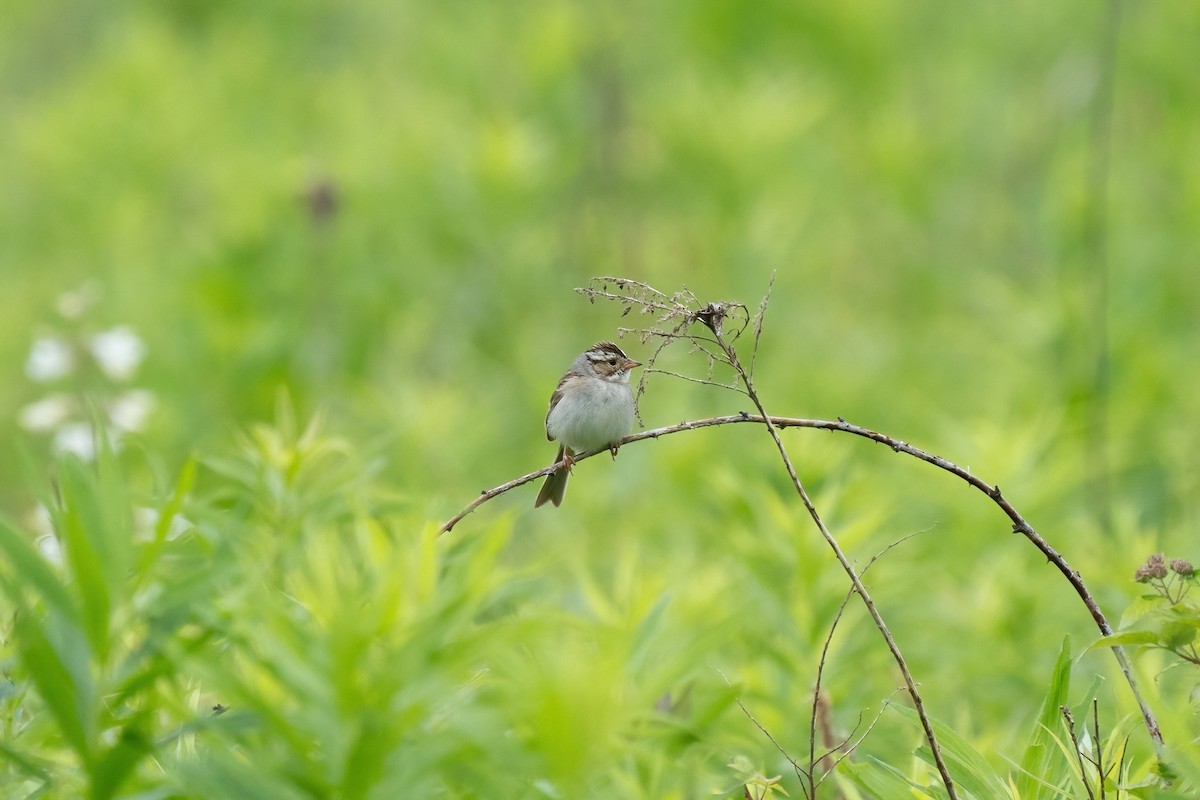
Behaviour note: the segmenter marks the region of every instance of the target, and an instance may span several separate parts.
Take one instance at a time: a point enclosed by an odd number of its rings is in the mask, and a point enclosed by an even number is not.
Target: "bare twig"
[[[832,620],[823,644],[821,655],[818,664],[813,693],[812,709],[810,719],[809,760],[809,770],[806,774],[809,781],[807,796],[815,799],[817,782],[814,778],[817,762],[827,757],[823,754],[820,760],[816,756],[816,730],[821,694],[821,687],[829,649],[834,635],[847,607],[855,592],[853,585],[846,594]],[[872,556],[860,573],[860,576],[865,574],[882,556],[895,547],[925,531],[919,531],[907,535],[889,544],[879,552]],[[827,775],[831,768],[824,771]]]
[[[1085,605],[1102,635],[1111,636],[1115,632],[1077,571],[1031,526],[1014,506],[1002,495],[999,487],[991,485],[955,463],[882,433],[850,423],[840,417],[836,421],[772,416],[769,421],[777,428],[811,428],[851,434],[877,442],[896,452],[911,456],[954,475],[982,493],[998,506],[1012,522],[1012,531],[1024,536],[1065,576]],[[742,413],[688,421],[636,433],[621,439],[620,446],[703,428],[742,423],[764,424],[764,417],[746,412]],[[439,529],[439,533],[445,533],[479,506],[512,489],[539,478],[560,467],[556,464],[520,477],[485,491]],[[1111,648],[1138,703],[1146,726],[1156,745],[1161,747],[1163,740],[1157,721],[1138,690],[1128,657],[1123,647],[1116,645]],[[609,451],[607,447],[572,457],[575,463]]]
[[[1109,769],[1104,768],[1104,751],[1100,734],[1099,711],[1098,699],[1093,697],[1093,738],[1096,755],[1095,764],[1097,771],[1100,800],[1105,800],[1106,794],[1105,782],[1108,776]]]
[[[767,738],[775,747],[779,753],[785,757],[793,766],[798,776],[802,773],[803,769],[799,764],[782,746],[774,737],[766,727],[754,716],[739,698],[735,701],[743,713]],[[712,669],[720,675],[725,682],[727,686],[732,687],[732,683],[724,672],[718,668],[712,666]]]
[[[780,754],[790,762],[798,775],[803,774],[807,775],[810,774],[803,769],[793,756],[791,756],[775,738],[767,728],[754,716],[739,697],[736,702],[743,713],[759,730],[767,738]]]
[[[834,728],[831,718],[831,705],[828,695],[821,693],[819,683],[814,687],[814,699],[810,737],[808,785],[804,793],[809,800],[816,800],[817,787],[842,758],[846,757],[850,751],[844,749],[853,736],[848,735],[839,742],[835,741]],[[815,735],[819,724],[824,752],[818,757],[815,751]],[[837,762],[832,758],[835,754],[840,754]],[[819,769],[821,775],[820,779],[815,777]],[[858,724],[861,724],[862,715],[860,711]],[[822,658],[827,654],[823,651]]]
[[[759,344],[765,316],[774,284],[775,273],[773,270],[768,284],[767,291],[762,300],[755,316],[751,323],[754,330],[754,338],[748,373],[752,376],[754,372]]]
[[[511,490],[549,474],[564,466],[564,462],[560,461],[545,468],[519,477],[492,488],[481,491],[480,495],[439,528],[439,535],[449,532],[455,525],[479,506]],[[607,452],[607,447],[602,450],[594,451],[572,458],[572,464],[602,452]]]
[[[707,378],[697,378],[673,371],[656,368],[644,370],[643,375],[658,374],[677,378],[689,382],[705,385],[714,386],[718,388],[728,389],[744,395],[744,390],[737,386],[732,384],[723,384],[711,379],[711,376]]]
[[[954,474],[995,502],[1013,522],[1012,530],[1023,535],[1068,579],[1105,637],[1114,632],[1078,573],[1023,517],[995,486],[989,484],[949,461],[884,434],[850,424],[841,418],[831,421],[775,417],[768,415],[755,389],[751,372],[741,364],[734,343],[753,323],[756,352],[767,305],[765,297],[753,319],[744,304],[728,301],[702,303],[686,288],[669,296],[639,281],[608,277],[594,279],[578,291],[594,303],[597,298],[616,301],[625,306],[624,317],[638,306],[642,315],[652,315],[656,324],[646,328],[621,328],[621,335],[636,333],[643,343],[657,342],[638,390],[641,396],[647,375],[665,372],[654,368],[654,362],[669,344],[682,340],[706,356],[709,371],[705,379],[687,378],[743,393],[751,400],[759,414],[749,413],[685,422],[628,436],[621,441],[621,445],[703,427],[746,422],[765,424],[798,495],[849,578],[886,642],[903,675],[949,797],[955,798],[955,790],[913,679],[899,649],[854,568],[822,520],[799,479],[780,436],[781,428],[805,427],[838,431],[868,438]],[[1136,700],[1157,752],[1161,755],[1163,742],[1158,723],[1140,693],[1128,658],[1122,646],[1111,647]],[[510,490],[545,475],[560,466],[553,465],[486,491],[441,527],[440,534],[448,531],[478,506]],[[712,369],[718,361],[732,367],[743,387],[713,382]],[[582,461],[606,449],[578,455],[574,460]],[[713,335],[691,329],[697,322]]]
[[[1091,788],[1084,761],[1082,750],[1075,731],[1075,722],[1072,714],[1068,707],[1064,705],[1060,707],[1060,712],[1066,723],[1070,740],[1075,753],[1080,773],[1080,779],[1090,800],[1095,800],[1095,796]]]
[[[884,700],[879,710],[856,741],[852,741],[861,724],[862,716],[860,711],[859,719],[851,733],[839,744],[823,753],[817,760],[818,764],[837,752],[837,757],[828,768],[824,770],[816,781],[816,785],[820,786],[828,775],[843,761],[851,755],[871,733],[875,727],[880,721],[893,700],[902,690],[898,689]]]
[[[877,442],[896,452],[916,458],[954,475],[982,493],[1000,508],[1011,521],[1013,532],[1022,534],[1065,576],[1085,605],[1102,635],[1111,636],[1115,632],[1077,571],[1031,526],[1014,506],[1002,495],[999,487],[991,485],[955,463],[882,433],[850,423],[843,419],[829,420],[783,417],[770,417],[771,424],[778,428],[809,428],[846,433]],[[759,415],[742,413],[682,422],[633,434],[621,440],[621,446],[684,432],[725,425],[747,423],[764,424],[765,420]],[[484,491],[461,511],[441,526],[439,533],[447,532],[479,506],[515,488],[544,476],[562,465],[555,464]],[[1161,748],[1163,743],[1162,735],[1154,714],[1145,702],[1137,685],[1127,653],[1121,645],[1113,645],[1112,650],[1143,716],[1144,723],[1156,747]],[[609,451],[603,448],[573,457],[575,463]]]
[[[818,785],[843,760],[869,735],[881,718],[887,706],[897,692],[887,698],[880,709],[854,745],[846,746],[853,738],[861,725],[862,719],[861,713],[853,731],[844,740],[822,755],[819,760],[823,760],[834,753],[840,753],[839,757],[823,772],[821,778],[816,781]],[[806,769],[784,748],[765,725],[758,720],[739,698],[735,701],[743,713],[771,743],[782,756],[792,765],[797,776],[802,781],[808,779],[811,783],[814,765],[810,764],[810,768]],[[815,799],[815,792],[810,794],[809,788],[802,783],[801,789],[809,800]],[[728,677],[720,669],[713,667],[725,682],[727,686],[733,686]]]
[[[708,355],[710,380],[714,363],[724,363],[734,370],[747,396],[756,408],[774,443],[795,491],[818,530],[846,574],[882,636],[901,673],[929,745],[933,760],[950,800],[957,800],[955,785],[942,755],[940,746],[915,681],[900,648],[856,570],[823,520],[800,480],[786,448],[755,387],[751,373],[742,363],[734,344],[753,322],[756,354],[768,302],[765,297],[753,319],[744,304],[736,301],[714,301],[703,304],[686,287],[670,297],[642,282],[612,277],[593,278],[588,285],[577,290],[593,303],[597,298],[616,301],[624,307],[623,317],[637,307],[642,315],[652,315],[657,324],[640,329],[622,329],[620,334],[637,333],[643,343],[657,339],[660,343],[646,367],[650,369],[665,347],[661,342],[683,340]],[[711,333],[711,337],[701,331],[700,325]],[[716,345],[715,352],[705,345]]]
[[[725,343],[724,348],[730,363],[739,374],[750,398],[758,410],[779,453],[794,488],[817,528],[845,572],[883,638],[901,673],[925,734],[934,762],[950,800],[956,800],[957,792],[915,680],[904,656],[879,610],[856,570],[823,520],[802,484],[779,434],[779,430],[771,421],[754,387],[753,380],[743,367],[732,344]],[[719,325],[711,328],[719,341],[722,341]]]

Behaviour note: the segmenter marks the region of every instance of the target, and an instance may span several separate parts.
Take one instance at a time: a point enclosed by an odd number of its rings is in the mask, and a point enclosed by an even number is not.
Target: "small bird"
[[[640,362],[631,359],[613,342],[600,341],[577,357],[571,367],[561,379],[551,397],[545,423],[547,440],[560,442],[555,462],[563,461],[564,466],[548,475],[535,502],[537,508],[549,501],[558,506],[562,502],[574,454],[608,446],[615,458],[621,439],[632,431],[634,418],[634,398],[629,382],[631,369],[640,366]]]

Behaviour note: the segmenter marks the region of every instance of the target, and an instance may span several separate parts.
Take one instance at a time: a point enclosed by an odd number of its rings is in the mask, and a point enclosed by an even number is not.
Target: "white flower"
[[[55,534],[51,533],[40,537],[35,541],[39,551],[46,560],[56,565],[61,565],[63,562],[63,556],[61,544],[59,540]]]
[[[71,398],[64,394],[56,393],[23,407],[19,412],[18,421],[21,428],[33,432],[44,432],[54,429],[70,416],[74,409],[74,404]]]
[[[62,293],[57,299],[57,309],[60,315],[68,319],[79,319],[89,307],[98,299],[99,291],[98,284],[94,279],[86,282],[74,290]]]
[[[26,516],[26,522],[29,528],[34,535],[37,548],[44,558],[54,564],[61,565],[63,561],[61,544],[54,530],[53,520],[49,511],[44,505],[38,503]]]
[[[98,365],[104,373],[114,380],[126,380],[135,373],[144,356],[145,348],[140,338],[127,326],[120,326],[109,330],[94,334],[89,341],[89,347]]]
[[[107,407],[109,420],[118,431],[126,433],[140,431],[143,427],[147,418],[156,405],[153,394],[149,391],[141,389],[132,389],[119,394]]]
[[[56,453],[70,452],[78,456],[82,459],[90,461],[95,457],[95,438],[90,424],[81,422],[74,422],[61,426],[54,437],[53,448]]]
[[[68,375],[73,367],[73,357],[70,346],[63,339],[55,337],[41,337],[34,342],[26,363],[26,373],[32,380],[40,382],[51,381]]]

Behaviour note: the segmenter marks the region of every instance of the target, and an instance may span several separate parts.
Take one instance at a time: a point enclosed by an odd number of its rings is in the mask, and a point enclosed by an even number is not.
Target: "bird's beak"
[[[641,362],[631,359],[626,360],[625,368],[628,370],[641,366]]]

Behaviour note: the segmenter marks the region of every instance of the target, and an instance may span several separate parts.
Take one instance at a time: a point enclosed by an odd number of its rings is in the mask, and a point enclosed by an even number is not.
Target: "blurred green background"
[[[227,454],[246,425],[271,418],[282,387],[302,418],[324,409],[328,427],[380,468],[377,480],[416,521],[441,522],[481,490],[550,463],[541,423],[551,388],[578,351],[631,321],[572,292],[594,275],[618,275],[755,307],[775,276],[755,377],[771,413],[846,419],[944,455],[995,484],[1083,574],[1114,621],[1136,593],[1131,572],[1153,550],[1194,557],[1200,482],[1200,393],[1194,367],[1200,332],[1200,145],[1200,6],[1193,3],[1122,3],[1115,56],[1107,44],[1111,13],[1097,3],[761,2],[360,2],[173,0],[117,3],[15,0],[0,27],[0,448],[0,509],[21,520],[50,472],[53,432],[22,429],[21,410],[54,391],[94,398],[132,385],[152,393],[154,409],[123,451],[135,478],[146,460],[176,471],[190,454]],[[685,610],[677,635],[703,684],[725,672],[781,741],[806,742],[803,697],[845,580],[793,498],[765,431],[740,425],[648,442],[580,466],[563,508],[532,510],[533,487],[501,497],[461,523],[451,536],[468,539],[499,523],[513,527],[504,560],[541,576],[539,600],[589,618],[588,581],[637,621],[661,594]],[[928,467],[851,437],[796,430],[785,438],[818,507],[859,564],[905,534],[924,531],[873,567],[869,581],[937,716],[1004,753],[1024,739],[1064,634],[1083,647],[1097,632],[1067,586],[985,500]],[[844,729],[900,683],[876,634],[853,605],[827,673],[835,714]],[[125,325],[145,344],[137,375],[113,382],[95,371],[39,382],[26,373],[31,347],[47,335],[74,341]],[[750,407],[739,395],[659,377],[652,380],[640,410],[649,427]],[[911,730],[893,721],[874,737],[883,753],[912,749]],[[723,722],[762,747],[767,770],[773,750],[737,712]],[[78,318],[61,312],[63,294],[81,290],[95,299]],[[704,368],[681,349],[662,364],[695,374]],[[1130,708],[1117,681],[1110,722]],[[1086,668],[1111,673],[1108,655],[1092,654]]]

